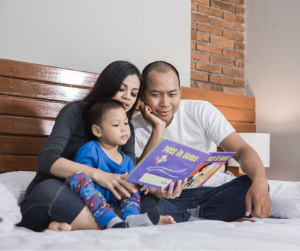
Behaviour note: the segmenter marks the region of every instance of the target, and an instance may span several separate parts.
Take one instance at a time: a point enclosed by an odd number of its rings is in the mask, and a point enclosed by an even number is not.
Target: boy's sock
[[[127,224],[118,217],[113,218],[111,221],[109,221],[107,225],[107,229],[110,228],[127,228]]]
[[[124,221],[127,223],[129,228],[134,227],[140,227],[144,226],[157,225],[160,219],[160,216],[158,211],[156,210],[152,210],[144,214],[138,215],[130,215],[126,217]]]

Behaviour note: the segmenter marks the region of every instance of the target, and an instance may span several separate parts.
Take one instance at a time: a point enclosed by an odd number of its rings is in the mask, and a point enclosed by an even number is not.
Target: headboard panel
[[[97,79],[99,74],[95,73],[79,71],[55,67],[4,59],[0,59],[0,172],[15,171],[35,171],[37,156],[44,143],[51,132],[56,117],[59,111],[69,102],[81,99],[86,96]],[[250,97],[240,96],[222,93],[183,87],[182,99],[186,99],[207,100],[216,106],[225,116],[238,132],[255,132],[255,99]]]

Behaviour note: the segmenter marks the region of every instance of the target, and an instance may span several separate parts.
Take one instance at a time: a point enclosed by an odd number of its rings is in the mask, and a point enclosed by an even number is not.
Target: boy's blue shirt
[[[120,165],[109,158],[106,154],[102,149],[97,141],[93,140],[83,145],[77,152],[75,157],[74,162],[80,163],[109,173],[122,174],[126,172],[130,173],[135,167],[133,161],[126,155],[123,152],[119,151],[123,157],[123,161]],[[95,187],[97,188],[110,204],[115,204],[112,202],[116,202],[116,198],[110,191],[110,190],[99,186],[96,182]]]

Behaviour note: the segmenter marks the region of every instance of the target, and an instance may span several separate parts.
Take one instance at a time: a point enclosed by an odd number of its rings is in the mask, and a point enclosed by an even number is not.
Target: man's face
[[[141,99],[145,105],[149,105],[152,109],[152,113],[159,118],[167,123],[167,127],[171,123],[173,116],[177,110],[179,106],[181,94],[181,87],[179,87],[178,78],[176,74],[171,70],[166,73],[159,73],[155,71],[151,71],[148,75],[147,84],[146,88],[142,94]]]

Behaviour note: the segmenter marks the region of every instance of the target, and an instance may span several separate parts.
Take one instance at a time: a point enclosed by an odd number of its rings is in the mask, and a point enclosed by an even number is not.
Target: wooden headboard
[[[84,98],[97,79],[99,74],[95,73],[79,71],[16,61],[5,59],[0,59],[0,173],[11,171],[35,171],[37,156],[47,138],[51,132],[56,117],[59,112],[67,103]],[[183,87],[182,99],[207,100],[217,107],[238,132],[256,132],[255,119],[255,99],[251,97],[240,96],[216,92]]]

